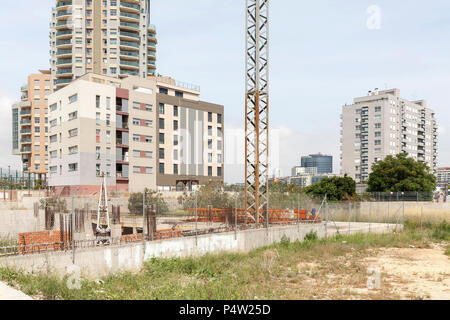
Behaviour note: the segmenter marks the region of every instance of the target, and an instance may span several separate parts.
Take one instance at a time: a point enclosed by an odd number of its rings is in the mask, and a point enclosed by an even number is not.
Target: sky
[[[438,166],[450,166],[450,40],[450,2],[446,0],[371,0],[348,0],[344,1],[322,0],[311,1],[284,0],[270,2],[270,92],[271,172],[289,176],[291,167],[299,164],[301,155],[320,152],[334,156],[334,172],[339,173],[340,114],[345,103],[350,104],[353,98],[366,95],[368,90],[392,88],[400,88],[402,98],[414,100],[424,99],[435,112],[439,127]],[[182,81],[201,85],[201,100],[225,105],[225,180],[230,183],[243,181],[243,152],[245,48],[245,0],[152,0],[152,23],[156,25],[158,42],[157,53],[157,72]],[[11,155],[11,104],[19,98],[21,85],[25,83],[28,74],[49,67],[49,33],[50,12],[55,0],[3,0],[0,15],[0,107],[2,111],[0,119],[0,167],[20,168],[19,157]]]

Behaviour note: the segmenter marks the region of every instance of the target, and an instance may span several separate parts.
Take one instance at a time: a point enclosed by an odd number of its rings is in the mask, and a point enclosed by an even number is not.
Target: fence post
[[[75,245],[74,234],[75,228],[74,209],[74,190],[72,190],[72,201],[71,216],[72,228],[71,232],[72,248],[72,261],[74,265],[75,263]]]
[[[328,220],[329,208],[328,204],[327,195],[325,195],[325,207],[326,205],[325,210],[326,210],[325,213],[326,213],[325,218],[325,238],[327,238],[327,228]]]
[[[351,213],[352,203],[350,202],[349,201],[348,217],[348,234],[350,234],[351,226],[350,228],[351,218]]]
[[[143,212],[142,229],[142,243],[144,247],[145,245],[145,230],[146,212],[146,191],[144,188],[143,195]]]
[[[421,207],[420,222],[420,228],[422,231],[422,223],[423,209],[424,204],[423,203]]]
[[[297,220],[298,230],[299,232],[300,218],[300,193],[298,193],[297,208],[298,212],[297,210]]]
[[[238,199],[238,195],[236,195],[235,200],[235,226],[234,230],[235,232],[235,240],[237,240],[237,213]]]
[[[368,217],[369,223],[369,234],[371,231],[371,210],[372,204],[371,206],[371,201],[369,198],[369,213]]]
[[[198,228],[198,210],[197,205],[198,207],[197,196],[197,189],[195,192],[195,240],[196,246],[198,245],[198,241],[197,237],[198,233],[197,226]]]

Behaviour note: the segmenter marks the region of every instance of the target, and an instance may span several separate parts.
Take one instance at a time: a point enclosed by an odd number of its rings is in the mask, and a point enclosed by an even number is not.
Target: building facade
[[[446,186],[450,186],[450,167],[441,167],[443,168],[438,168],[436,171],[436,180],[437,186],[443,187]]]
[[[313,168],[316,167],[317,169],[317,173],[320,174],[331,174],[333,171],[333,160],[332,156],[328,155],[323,155],[319,153],[320,154],[312,154],[308,156],[302,156],[301,159],[301,167],[309,168]]]
[[[145,78],[155,74],[156,66],[156,30],[154,25],[150,24],[150,0],[56,0],[56,5],[52,12],[50,27],[50,64],[55,90],[62,88],[75,79],[87,73],[95,73],[119,78],[131,75]]]
[[[12,153],[21,157],[23,172],[32,174],[34,180],[45,180],[48,169],[48,156],[47,152],[48,142],[48,96],[52,90],[51,76],[50,71],[41,69],[39,73],[29,75],[26,84],[21,87],[21,101],[12,105],[12,144],[13,148]]]
[[[359,182],[368,180],[372,164],[384,159],[387,155],[394,155],[404,152],[416,160],[426,163],[433,172],[436,168],[437,154],[437,126],[434,112],[428,108],[424,100],[416,101],[409,101],[400,97],[400,90],[396,89],[381,91],[377,89],[364,97],[355,98],[353,105],[343,105],[341,119],[341,174],[347,174]]]
[[[49,153],[50,157],[49,172],[49,185],[62,192],[72,189],[89,192],[98,190],[100,173],[106,174],[109,188],[118,191],[138,192],[147,187],[154,190],[190,189],[193,185],[204,184],[210,181],[223,181],[223,106],[200,101],[199,89],[179,83],[172,79],[160,77],[151,77],[147,79],[131,76],[121,80],[111,77],[89,73],[49,96]]]

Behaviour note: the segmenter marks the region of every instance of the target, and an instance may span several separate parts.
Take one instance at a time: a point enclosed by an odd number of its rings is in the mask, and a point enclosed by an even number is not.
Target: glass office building
[[[320,154],[314,154],[307,156],[305,156],[301,157],[301,166],[304,167],[317,167],[317,173],[320,174],[328,174],[333,172],[333,159],[331,155],[323,155],[319,153]]]

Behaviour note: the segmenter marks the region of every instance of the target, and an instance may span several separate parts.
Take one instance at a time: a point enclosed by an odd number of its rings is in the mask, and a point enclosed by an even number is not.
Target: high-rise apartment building
[[[318,154],[312,154],[308,156],[302,156],[301,159],[301,167],[309,168],[313,168],[316,167],[317,169],[317,173],[320,174],[331,174],[333,171],[333,157],[330,155],[324,155],[320,153]]]
[[[61,192],[77,189],[95,192],[98,188],[100,173],[106,173],[108,187],[120,191],[136,192],[148,188],[155,190],[189,189],[192,185],[205,184],[209,181],[223,182],[224,127],[223,122],[224,110],[223,106],[200,101],[200,92],[198,87],[181,83],[166,77],[152,77],[145,79],[133,76],[121,79],[90,73],[77,79],[67,86],[50,95],[49,100],[49,185]]]
[[[56,5],[52,12],[52,17],[50,27],[50,62],[55,91],[62,88],[73,80],[87,73],[95,73],[119,78],[131,75],[144,78],[155,74],[156,66],[156,33],[155,26],[150,23],[150,0],[57,0]]]
[[[29,75],[26,84],[21,87],[21,101],[12,105],[12,138],[13,154],[21,156],[23,172],[33,174],[33,178],[45,180],[48,168],[47,142],[48,138],[48,119],[47,115],[48,111],[48,96],[52,90],[51,75],[49,70],[40,70],[40,73]]]
[[[445,186],[450,186],[450,167],[441,167],[436,170],[436,181],[437,185],[442,187]]]
[[[370,91],[367,96],[354,99],[353,105],[343,105],[341,119],[341,174],[347,174],[358,181],[367,181],[373,164],[389,155],[394,155],[405,152],[411,157],[428,165],[433,172],[436,168],[437,154],[437,127],[434,112],[428,108],[424,100],[416,101],[409,101],[400,97],[400,89],[395,89],[380,91],[376,88],[374,92]]]

